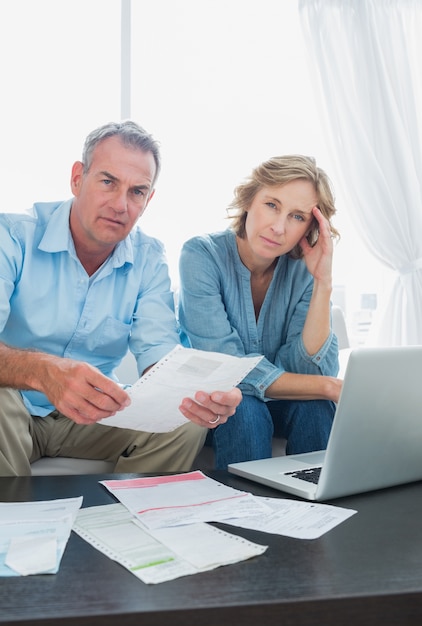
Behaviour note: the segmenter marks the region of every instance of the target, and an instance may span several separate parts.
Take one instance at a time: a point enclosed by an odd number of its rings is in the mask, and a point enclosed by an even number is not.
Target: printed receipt
[[[193,397],[197,391],[204,391],[208,393],[215,391],[227,391],[239,384],[243,379],[259,362],[264,357],[237,357],[220,353],[184,348],[179,344],[134,384],[126,390],[131,398],[131,405],[113,416],[102,420],[101,424],[155,433],[171,431],[186,423],[186,419],[178,409],[184,397]]]

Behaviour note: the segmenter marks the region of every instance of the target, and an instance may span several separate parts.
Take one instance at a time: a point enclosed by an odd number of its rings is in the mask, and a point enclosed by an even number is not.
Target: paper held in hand
[[[126,390],[131,398],[131,405],[113,416],[102,420],[100,424],[149,432],[169,432],[186,423],[186,419],[178,409],[184,397],[193,397],[198,390],[210,393],[216,391],[227,391],[239,384],[248,373],[258,364],[262,357],[237,357],[220,353],[185,348],[179,345],[170,352],[132,386]]]

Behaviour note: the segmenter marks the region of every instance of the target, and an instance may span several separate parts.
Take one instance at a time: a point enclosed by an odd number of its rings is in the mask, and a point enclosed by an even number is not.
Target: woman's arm
[[[325,344],[331,333],[331,309],[333,245],[328,221],[322,215],[319,209],[315,207],[312,212],[319,225],[319,237],[315,246],[311,247],[305,237],[301,242],[305,263],[314,280],[312,293],[302,333],[302,339],[304,347],[310,356],[317,354]],[[306,400],[317,399],[324,399],[338,402],[342,385],[342,381],[334,377],[291,373],[286,371],[266,389],[266,397],[274,399]]]
[[[270,385],[266,388],[265,397],[272,399],[305,400],[323,399],[338,402],[342,386],[342,381],[338,378],[326,376],[299,374],[285,372]]]
[[[330,333],[331,296],[332,292],[332,269],[333,243],[329,223],[318,208],[314,206],[313,213],[319,225],[319,238],[312,248],[304,237],[301,242],[304,260],[308,269],[314,280],[313,290],[302,334],[303,342],[308,354],[312,355],[318,352],[327,339]]]

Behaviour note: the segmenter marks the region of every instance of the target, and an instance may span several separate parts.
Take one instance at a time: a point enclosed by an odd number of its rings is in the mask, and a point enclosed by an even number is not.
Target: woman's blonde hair
[[[245,238],[247,213],[258,191],[265,187],[271,187],[283,185],[298,179],[310,181],[313,185],[318,197],[317,205],[323,215],[329,222],[333,238],[339,238],[339,233],[331,223],[331,219],[336,212],[334,195],[331,183],[325,172],[317,166],[314,158],[301,155],[286,155],[272,158],[256,167],[245,181],[234,189],[234,199],[228,207],[229,217],[232,221],[231,227],[239,238]],[[307,236],[308,241],[312,247],[318,239],[318,225],[315,219]],[[298,243],[289,255],[297,259],[303,256],[302,250]]]

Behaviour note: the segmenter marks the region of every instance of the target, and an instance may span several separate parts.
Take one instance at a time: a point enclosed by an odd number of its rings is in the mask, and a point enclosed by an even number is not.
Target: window
[[[80,158],[85,135],[97,125],[120,116],[120,2],[116,0],[21,0],[0,3],[0,51],[2,62],[2,97],[0,103],[2,127],[1,171],[3,179],[1,211],[24,211],[36,201],[64,199],[70,196],[70,172],[73,162]]]
[[[335,251],[333,300],[345,310],[352,340],[363,342],[375,303],[379,302],[386,279],[376,260],[365,250],[351,224],[341,191],[336,182],[312,92],[296,2],[275,0],[155,0],[151,2],[131,1],[131,116],[155,135],[162,145],[163,168],[155,196],[141,220],[145,230],[165,242],[173,280],[178,283],[177,261],[182,241],[198,233],[226,228],[226,208],[232,197],[232,190],[256,164],[276,154],[299,153],[313,155],[332,178],[337,198],[338,215],[335,223],[343,236]],[[120,0],[24,0],[0,3],[0,43],[3,62],[2,137],[3,211],[23,211],[35,202],[68,198],[71,163],[80,158],[84,136],[97,125],[121,117],[120,34],[121,4]]]
[[[346,312],[352,343],[363,343],[386,278],[378,263],[365,248],[355,231],[334,174],[314,98],[296,2],[241,0],[182,0],[176,3],[158,0],[153,3],[133,2],[132,19],[133,37],[132,114],[161,140],[164,164],[156,195],[143,219],[145,227],[159,236],[166,244],[173,274],[177,282],[177,261],[181,243],[190,236],[201,232],[226,228],[225,210],[232,197],[232,190],[256,164],[276,154],[301,153],[315,156],[319,165],[327,171],[335,188],[338,212],[336,225],[343,236],[335,251],[333,300]]]

